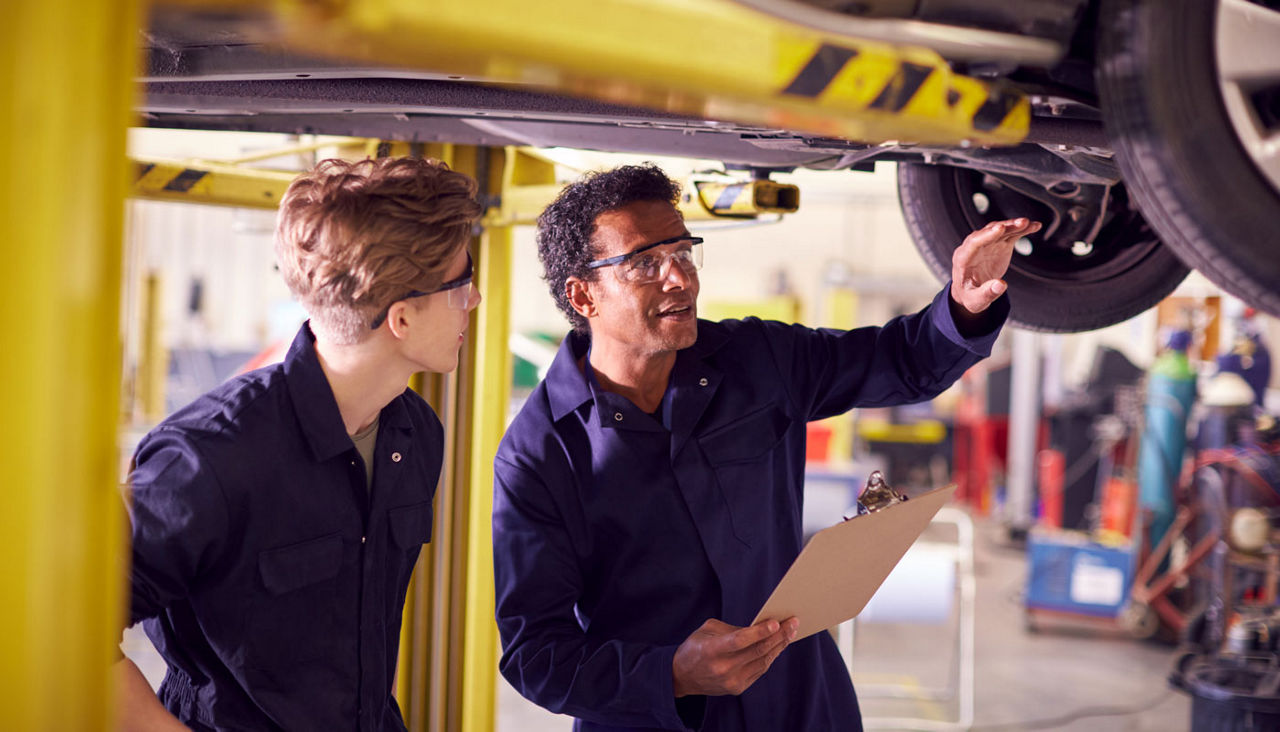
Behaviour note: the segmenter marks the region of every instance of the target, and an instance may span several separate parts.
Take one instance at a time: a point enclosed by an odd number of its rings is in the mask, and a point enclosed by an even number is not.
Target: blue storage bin
[[[1133,576],[1133,554],[1131,548],[1106,546],[1089,540],[1085,535],[1066,532],[1047,533],[1033,532],[1027,540],[1028,577],[1025,607],[1034,610],[1048,610],[1094,616],[1115,618],[1127,603]]]

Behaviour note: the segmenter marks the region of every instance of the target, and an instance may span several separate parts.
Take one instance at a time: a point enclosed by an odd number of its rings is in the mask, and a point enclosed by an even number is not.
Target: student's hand
[[[117,731],[124,732],[190,732],[188,728],[171,715],[162,705],[144,676],[133,662],[126,657],[113,664],[116,687],[116,701]]]
[[[700,695],[712,696],[741,694],[764,673],[797,633],[799,621],[792,618],[782,623],[771,620],[746,628],[739,628],[715,619],[709,619],[677,648],[673,661],[673,683],[675,696]]]
[[[951,299],[970,314],[982,313],[1007,290],[1007,284],[1002,279],[1010,263],[1015,243],[1022,237],[1040,230],[1042,224],[1025,218],[992,222],[967,236],[953,254],[952,269]]]

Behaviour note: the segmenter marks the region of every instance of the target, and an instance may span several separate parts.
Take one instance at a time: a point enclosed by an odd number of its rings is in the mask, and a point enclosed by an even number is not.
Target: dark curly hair
[[[585,266],[597,256],[592,243],[598,215],[640,201],[665,201],[677,206],[681,187],[654,164],[620,166],[611,170],[589,173],[566,187],[538,218],[537,235],[538,254],[544,268],[544,278],[557,305],[577,332],[585,334],[589,332],[588,322],[571,307],[565,290],[567,279],[572,276],[585,281],[594,280],[596,272]]]

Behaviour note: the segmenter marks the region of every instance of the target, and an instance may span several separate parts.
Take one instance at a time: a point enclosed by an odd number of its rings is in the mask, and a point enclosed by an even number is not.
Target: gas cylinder
[[[1190,332],[1176,331],[1169,337],[1167,347],[1154,363],[1148,374],[1145,398],[1145,425],[1140,445],[1138,466],[1139,504],[1150,515],[1149,549],[1154,549],[1171,524],[1175,513],[1174,490],[1181,470],[1186,442],[1187,420],[1195,397],[1196,381],[1186,353],[1191,341]]]

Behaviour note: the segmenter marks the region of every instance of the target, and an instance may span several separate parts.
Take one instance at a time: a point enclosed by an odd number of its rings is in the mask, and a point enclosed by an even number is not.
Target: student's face
[[[593,339],[597,344],[612,340],[629,351],[650,354],[673,352],[693,345],[697,337],[696,305],[700,285],[696,271],[671,262],[664,278],[658,281],[640,284],[620,281],[616,270],[626,264],[602,267],[596,270],[596,280],[582,283],[594,311],[588,317]],[[597,250],[595,258],[602,259],[629,253],[649,244],[690,235],[681,216],[673,205],[661,201],[641,201],[597,216],[594,242]],[[651,251],[660,254],[677,245],[665,245]]]
[[[416,366],[425,371],[441,373],[452,371],[457,367],[459,350],[469,323],[469,314],[481,302],[481,296],[473,280],[468,297],[460,300],[461,291],[453,293],[446,291],[434,293],[411,300],[413,312],[413,332],[405,344],[405,353]],[[468,265],[468,250],[463,246],[456,254],[445,271],[442,282],[450,282],[462,276]],[[455,305],[465,302],[464,307],[450,307],[451,296]]]

